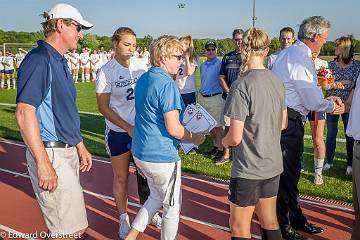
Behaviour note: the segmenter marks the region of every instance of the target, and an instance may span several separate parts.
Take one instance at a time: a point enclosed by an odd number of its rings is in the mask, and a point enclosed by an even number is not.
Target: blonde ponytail
[[[256,28],[252,27],[246,31],[243,37],[243,62],[241,67],[240,74],[242,77],[248,70],[248,64],[252,56],[258,56],[262,54],[268,47],[270,43],[270,39],[268,35],[263,30]]]

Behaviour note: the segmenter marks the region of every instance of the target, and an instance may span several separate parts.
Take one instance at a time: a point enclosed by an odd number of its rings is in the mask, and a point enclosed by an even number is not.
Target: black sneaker
[[[219,166],[220,165],[224,164],[230,160],[229,158],[224,158],[226,157],[222,156],[221,157],[216,159],[215,161],[215,165]]]

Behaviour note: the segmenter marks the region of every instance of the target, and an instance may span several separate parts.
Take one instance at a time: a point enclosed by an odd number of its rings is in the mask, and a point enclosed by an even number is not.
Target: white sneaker
[[[317,185],[322,185],[323,183],[323,179],[322,174],[318,174],[314,173],[314,184]]]
[[[353,175],[352,174],[352,166],[347,166],[346,173],[345,174],[349,176]]]
[[[124,213],[120,215],[119,222],[119,230],[118,232],[120,239],[125,239],[127,236],[129,232],[131,227],[130,228],[129,217],[127,213]]]
[[[156,212],[156,213],[151,220],[151,224],[155,226],[159,229],[161,229],[162,221],[162,219],[160,215],[159,216],[159,212]]]
[[[331,164],[325,163],[323,167],[323,171],[327,171],[328,170],[332,167],[333,167],[333,164]]]

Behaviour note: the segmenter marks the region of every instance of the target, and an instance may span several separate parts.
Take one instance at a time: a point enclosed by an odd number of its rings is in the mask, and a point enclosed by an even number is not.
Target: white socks
[[[324,159],[318,159],[314,158],[314,170],[315,174],[322,174],[323,167],[324,163]]]

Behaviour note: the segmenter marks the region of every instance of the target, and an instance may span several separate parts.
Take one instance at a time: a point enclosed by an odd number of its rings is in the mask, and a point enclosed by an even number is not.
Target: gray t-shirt
[[[286,107],[285,102],[285,91],[283,83],[278,77],[269,70],[265,69],[252,69],[244,76],[239,77],[232,85],[225,105],[224,114],[232,119],[239,120],[244,122],[243,138],[240,144],[233,148],[233,161],[231,177],[237,177],[249,179],[268,179],[278,175],[283,171],[283,163],[280,142],[283,111]]]

